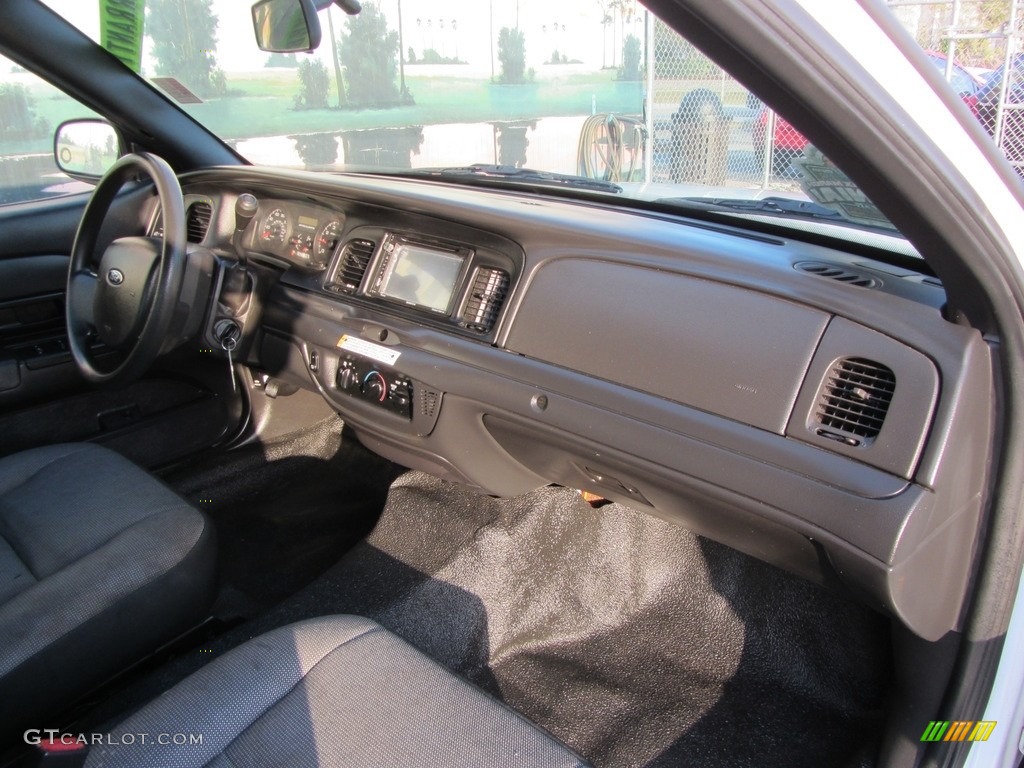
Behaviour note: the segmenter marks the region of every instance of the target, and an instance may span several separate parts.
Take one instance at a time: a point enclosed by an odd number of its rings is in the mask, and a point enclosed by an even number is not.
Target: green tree
[[[299,62],[294,54],[276,53],[271,53],[264,65],[266,67],[297,68],[299,66]]]
[[[326,67],[320,59],[306,58],[298,65],[298,74],[300,82],[300,91],[294,98],[294,105],[297,110],[324,109],[328,108],[328,92],[330,85],[329,75]]]
[[[418,60],[419,64],[442,65],[462,64],[467,63],[455,57],[442,56],[435,48],[426,48]],[[417,63],[411,61],[409,63]]]
[[[218,18],[212,11],[212,0],[151,0],[145,23],[146,34],[153,42],[152,53],[157,74],[176,78],[199,96],[223,96],[227,89],[223,72],[216,67],[216,56]]]
[[[520,29],[505,27],[499,31],[498,42],[498,57],[501,69],[498,82],[505,84],[520,84],[526,82],[526,58],[525,35]]]
[[[411,96],[401,94],[397,81],[398,71],[399,37],[396,31],[389,31],[386,18],[375,3],[365,3],[360,14],[348,18],[348,31],[342,38],[339,53],[340,62],[347,69],[348,97],[350,105],[357,108],[376,107],[388,107],[411,102]]]
[[[24,85],[5,83],[0,85],[0,140],[21,140],[45,137],[50,134],[50,124],[43,118],[36,115],[34,100]]]
[[[628,81],[636,81],[641,79],[641,44],[639,38],[634,35],[629,34],[624,42],[622,58],[623,63],[618,72],[618,79]]]

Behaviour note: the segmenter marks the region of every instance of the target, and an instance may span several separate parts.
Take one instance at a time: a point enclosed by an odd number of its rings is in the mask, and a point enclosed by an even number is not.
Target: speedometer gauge
[[[341,221],[333,220],[323,226],[319,231],[314,241],[313,253],[309,264],[318,269],[326,268],[327,264],[339,241],[341,234]]]
[[[287,215],[284,210],[280,208],[276,208],[269,213],[264,220],[259,235],[260,240],[263,245],[276,246],[283,246],[287,239],[289,224]]]

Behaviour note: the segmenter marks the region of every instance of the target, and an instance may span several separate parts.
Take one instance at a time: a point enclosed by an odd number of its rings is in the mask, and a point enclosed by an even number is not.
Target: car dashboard
[[[249,168],[215,168],[182,176],[191,242],[216,254],[222,267],[201,343],[215,349],[224,323],[236,323],[244,340],[239,358],[265,377],[319,392],[369,448],[391,459],[497,496],[512,496],[553,482],[631,505],[825,585],[851,592],[929,640],[956,627],[968,580],[986,473],[983,457],[992,431],[991,349],[978,332],[943,319],[944,288],[926,273],[820,244],[613,204],[386,176],[320,174]],[[235,204],[243,193],[256,196],[259,210],[243,231],[235,233]]]

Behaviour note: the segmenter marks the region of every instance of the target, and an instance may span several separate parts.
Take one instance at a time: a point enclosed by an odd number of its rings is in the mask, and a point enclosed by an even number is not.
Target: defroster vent
[[[870,444],[880,432],[892,401],[896,380],[893,371],[883,364],[860,358],[846,358],[838,361],[829,372],[820,395],[816,413],[819,435],[854,446]]]
[[[205,202],[198,201],[192,203],[187,210],[186,218],[187,238],[188,242],[195,243],[202,243],[205,237],[209,227],[212,215],[212,209],[211,205]]]
[[[365,274],[376,247],[374,242],[362,239],[354,239],[345,244],[335,269],[325,287],[332,291],[353,294],[357,291]]]
[[[509,275],[501,269],[482,267],[476,270],[470,292],[461,319],[468,329],[484,333],[489,332],[493,327],[508,291]]]
[[[879,280],[864,273],[834,264],[825,262],[803,261],[793,265],[795,269],[816,276],[864,288],[873,289],[877,288],[882,284]]]

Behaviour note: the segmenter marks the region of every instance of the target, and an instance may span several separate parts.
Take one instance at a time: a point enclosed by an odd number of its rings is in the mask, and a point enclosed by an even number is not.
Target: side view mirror
[[[313,0],[261,0],[252,6],[252,15],[257,45],[261,50],[282,53],[312,51],[319,46],[321,39],[321,28]]]
[[[117,160],[121,156],[123,148],[121,138],[114,126],[102,120],[94,119],[77,119],[63,122],[56,128],[54,140],[54,156],[57,167],[72,178],[88,181],[97,181]]]

